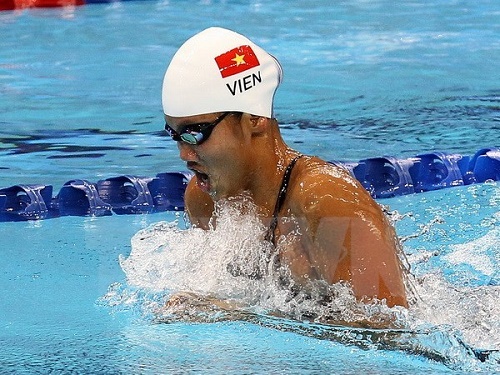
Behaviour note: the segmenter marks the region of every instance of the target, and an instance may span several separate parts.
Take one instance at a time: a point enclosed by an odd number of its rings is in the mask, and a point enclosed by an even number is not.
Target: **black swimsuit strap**
[[[289,182],[291,175],[293,169],[296,163],[304,155],[300,154],[291,160],[285,171],[279,191],[272,218],[270,226],[266,235],[265,239],[275,244],[275,231],[277,227],[278,219],[278,215],[280,211],[285,200]]]

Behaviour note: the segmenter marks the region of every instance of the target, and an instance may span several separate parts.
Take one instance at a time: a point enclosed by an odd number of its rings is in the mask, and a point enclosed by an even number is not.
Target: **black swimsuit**
[[[281,186],[279,190],[278,195],[273,214],[269,228],[266,234],[265,239],[276,246],[275,232],[278,224],[278,215],[285,200],[288,186],[292,171],[298,159],[304,156],[300,154],[293,159],[287,167],[284,174]],[[233,261],[227,264],[227,271],[233,276],[245,276],[251,279],[260,279],[265,271],[261,270],[258,266],[250,269],[244,269],[248,267],[241,267],[238,263],[238,261]],[[275,266],[277,268],[280,262],[277,256],[274,260]]]
[[[276,246],[275,239],[275,232],[277,227],[278,221],[278,215],[280,211],[285,200],[289,182],[291,175],[293,169],[296,163],[303,155],[299,154],[290,162],[285,171],[279,191],[273,214],[271,221],[270,226],[266,234],[265,239],[271,242]]]

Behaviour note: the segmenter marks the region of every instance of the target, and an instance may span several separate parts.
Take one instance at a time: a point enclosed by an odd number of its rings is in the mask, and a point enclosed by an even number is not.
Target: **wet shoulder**
[[[290,205],[293,211],[323,211],[326,213],[333,210],[336,215],[351,215],[354,207],[365,206],[372,207],[375,203],[368,193],[355,178],[351,175],[347,169],[338,166],[315,157],[304,157],[297,163],[292,183],[292,189],[290,196]]]

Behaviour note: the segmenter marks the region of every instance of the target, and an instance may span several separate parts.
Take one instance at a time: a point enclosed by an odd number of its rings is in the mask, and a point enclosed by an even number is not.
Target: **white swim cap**
[[[174,117],[182,117],[208,113],[231,111],[243,112],[255,115],[271,118],[274,94],[281,81],[282,75],[282,70],[278,61],[271,55],[242,35],[226,29],[213,27],[200,32],[189,39],[181,46],[172,59],[164,77],[162,92],[162,106],[165,114]]]

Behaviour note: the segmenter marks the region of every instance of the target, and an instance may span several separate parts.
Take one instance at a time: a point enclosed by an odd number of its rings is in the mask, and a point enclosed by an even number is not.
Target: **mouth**
[[[199,188],[203,191],[207,193],[209,193],[211,188],[210,179],[209,175],[198,170],[193,168],[189,168],[190,170],[194,172],[196,178],[196,182]]]

